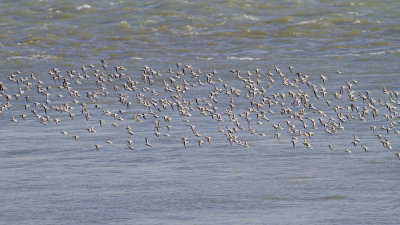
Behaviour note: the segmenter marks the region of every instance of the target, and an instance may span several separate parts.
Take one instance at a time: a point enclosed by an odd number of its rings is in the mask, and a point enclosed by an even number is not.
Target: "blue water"
[[[400,64],[400,6],[398,1],[254,1],[113,1],[50,1],[4,1],[0,3],[0,80],[7,89],[0,96],[0,200],[0,224],[398,224],[400,162],[395,154],[399,152],[398,121],[399,99],[393,94],[392,103],[396,107],[393,119],[386,120],[383,114],[390,114],[385,105],[378,105],[378,99],[390,103],[389,95],[383,93],[383,87],[398,92]],[[377,101],[378,117],[374,119],[370,111],[363,122],[355,110],[350,113],[357,118],[343,123],[344,129],[331,136],[317,120],[322,117],[307,108],[305,117],[316,119],[319,129],[312,129],[312,123],[306,118],[307,129],[296,119],[291,120],[298,130],[315,132],[313,137],[298,136],[295,149],[291,144],[291,135],[287,133],[286,116],[281,114],[281,104],[272,105],[272,114],[267,106],[262,106],[270,121],[256,119],[256,113],[251,113],[251,126],[256,134],[249,131],[245,117],[240,115],[251,107],[250,101],[261,102],[261,96],[245,98],[248,87],[229,70],[238,70],[245,79],[248,70],[255,75],[255,67],[263,73],[259,79],[269,98],[276,94],[286,93],[286,98],[277,100],[294,111],[302,107],[293,106],[289,91],[306,91],[315,107],[328,114],[323,122],[328,122],[330,114],[339,123],[333,108],[342,104],[344,115],[351,103],[362,108],[367,105],[358,94],[368,92]],[[166,98],[172,102],[176,84],[183,85],[185,80],[189,85],[184,99],[195,107],[185,122],[176,107],[163,109],[159,103],[151,109],[160,117],[155,119],[137,99],[139,92],[149,101]],[[293,88],[284,85],[274,70],[276,64],[291,82],[296,78],[296,71],[309,76],[311,84],[326,86],[331,106],[326,105],[324,98],[317,99],[306,83]],[[234,133],[243,143],[229,143],[227,134],[220,133],[236,127],[225,113],[231,99],[225,92],[224,84],[240,89],[240,96],[235,98],[235,113],[244,129]],[[96,84],[93,69],[101,70],[106,75],[114,73],[114,65],[126,67],[124,78],[104,82],[108,97],[98,96],[97,102],[87,99],[86,93],[101,89]],[[206,85],[198,86],[197,79],[188,73],[171,85],[173,92],[165,92],[163,82],[178,71],[176,63],[193,66],[194,71],[201,70],[200,80]],[[35,109],[34,102],[58,107],[66,103],[73,108],[74,120],[65,112],[56,112],[51,106],[47,115],[41,105],[36,109],[39,116],[49,116],[50,120],[43,125],[31,111]],[[197,110],[195,98],[200,99],[200,106],[208,107],[203,97],[217,108],[223,122]],[[346,86],[350,82],[358,100],[350,102],[346,90],[342,100],[335,99],[333,93]],[[26,90],[17,100],[14,95],[26,85],[8,79],[11,73],[32,83],[31,90]],[[145,65],[158,72],[152,85],[142,82],[142,70]],[[87,66],[89,78],[69,78],[66,71],[74,70],[82,75],[81,65]],[[66,89],[59,89],[64,78],[69,79],[70,87],[82,96],[72,98]],[[36,93],[39,78],[49,94],[50,104],[45,104],[46,96]],[[123,84],[129,78],[138,83],[136,92],[124,90]],[[119,102],[118,94],[127,93],[133,107],[128,108]],[[63,78],[54,82],[48,72],[58,67]],[[216,69],[215,84],[208,84],[204,75]],[[91,117],[88,121],[81,112],[82,105],[73,103],[74,99],[84,104]],[[215,87],[223,89],[214,102],[208,97]],[[154,134],[156,120],[161,122],[160,137]],[[392,149],[385,148],[380,141],[386,138],[391,142]],[[131,116],[146,113],[146,119],[133,120]],[[273,84],[265,74],[269,69],[273,72]],[[308,150],[303,144],[304,137],[314,148]],[[329,80],[323,85],[319,74],[325,74]],[[108,70],[102,70],[101,58],[106,60]],[[283,130],[275,130],[272,125],[281,122]],[[355,135],[361,140],[357,147],[352,144]],[[116,117],[104,115],[103,109],[115,113]],[[181,137],[188,137],[187,149],[183,145]],[[129,139],[136,150],[131,151],[126,144]],[[129,124],[134,135],[128,135],[126,128]],[[194,125],[199,137],[193,134],[190,125]],[[164,121],[162,116],[171,117],[171,124]],[[87,133],[90,126],[97,131],[93,134]],[[383,125],[391,128],[390,132],[379,128]],[[273,137],[278,131],[281,135],[280,141]],[[14,96],[10,101],[6,101],[6,94]],[[53,121],[54,117],[60,119],[59,126]],[[145,146],[146,137],[153,147]],[[210,145],[206,139],[206,135],[212,137]],[[328,147],[328,143],[335,146],[332,152]],[[293,74],[288,70],[289,65],[294,67]],[[98,124],[100,119],[104,120],[103,128]],[[197,140],[205,141],[200,148]],[[360,145],[369,147],[366,153]],[[14,116],[19,122],[9,121]],[[78,143],[72,138],[79,135]],[[369,129],[376,125],[375,133]],[[101,144],[99,152],[94,147]],[[31,72],[37,79],[30,79]],[[69,132],[65,137],[60,131]],[[25,110],[25,103],[31,107]],[[245,140],[250,147],[244,147]]]

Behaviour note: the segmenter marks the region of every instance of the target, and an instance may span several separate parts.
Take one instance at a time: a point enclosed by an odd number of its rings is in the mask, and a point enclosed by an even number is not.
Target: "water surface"
[[[274,130],[271,125],[282,120],[277,106],[271,121],[255,129],[268,135],[264,138],[244,132],[240,136],[249,142],[250,148],[229,144],[225,136],[218,132],[218,126],[225,126],[196,112],[190,119],[200,134],[214,136],[212,144],[205,144],[200,149],[191,135],[187,149],[183,147],[180,138],[192,132],[176,111],[166,111],[175,123],[170,138],[154,136],[151,120],[130,124],[135,133],[133,139],[136,149],[133,153],[127,147],[126,120],[116,129],[108,122],[104,129],[99,129],[97,119],[105,117],[100,110],[96,111],[93,103],[87,102],[93,118],[87,122],[79,113],[80,107],[76,105],[76,117],[73,121],[66,115],[52,112],[50,116],[60,116],[61,125],[38,123],[31,113],[25,111],[23,100],[12,99],[13,107],[0,114],[0,223],[5,224],[366,224],[398,224],[399,199],[398,194],[400,161],[395,157],[400,142],[394,131],[387,135],[379,129],[380,124],[389,125],[381,116],[379,120],[353,121],[346,123],[346,129],[338,135],[326,135],[321,128],[315,131],[312,150],[305,149],[300,138],[295,150],[284,130],[280,141],[273,138]],[[287,67],[293,66],[294,70],[308,75],[313,83],[321,85],[320,74],[328,76],[327,89],[330,94],[351,79],[359,82],[353,87],[357,92],[371,91],[374,98],[388,100],[382,91],[384,86],[390,90],[398,90],[400,66],[400,2],[396,1],[209,1],[69,1],[57,0],[27,1],[3,1],[0,5],[0,81],[7,85],[9,93],[19,91],[16,83],[8,80],[9,75],[21,71],[24,77],[32,73],[47,85],[52,85],[52,102],[61,104],[73,101],[49,77],[48,72],[57,67],[64,76],[67,70],[80,71],[81,66],[93,64],[101,69],[100,59],[104,58],[112,71],[112,66],[125,65],[127,77],[140,81],[143,66],[148,66],[164,75],[151,87],[158,91],[160,97],[164,96],[162,81],[170,67],[175,71],[177,62],[201,69],[205,75],[215,69],[224,81],[238,88],[244,85],[228,71],[240,69],[243,73],[259,68],[264,72],[278,66],[288,76],[293,77]],[[125,91],[121,89],[99,103],[106,109],[116,111],[122,107],[116,95]],[[371,124],[391,141],[393,149],[385,149],[370,129]],[[370,148],[369,153],[351,145],[354,133]],[[207,96],[210,90],[193,88],[188,93],[188,99]],[[93,78],[80,86],[73,84],[82,93],[96,89]],[[288,87],[275,83],[269,94],[289,91]],[[238,111],[245,110],[249,103],[245,98],[237,98]],[[230,99],[221,94],[219,104],[222,110]],[[314,99],[322,110],[333,113],[332,108]],[[43,97],[32,91],[32,101],[43,101]],[[146,148],[143,141],[147,135],[154,147]],[[97,129],[96,134],[90,135],[85,129],[93,126]],[[76,144],[70,135],[79,135],[82,139]],[[146,112],[138,105],[129,112]],[[56,99],[56,93],[63,93],[66,99]],[[326,146],[333,142],[336,147],[333,152]],[[24,113],[28,116],[25,122],[17,116]],[[97,152],[93,146],[101,142],[101,150]],[[64,129],[71,134],[66,137],[59,133]],[[10,122],[12,116],[18,117],[18,123]],[[351,149],[353,154],[345,154],[345,148]],[[0,105],[7,101],[2,95]],[[109,138],[114,145],[105,144]],[[135,93],[129,95],[135,101]],[[340,103],[331,97],[334,104]]]

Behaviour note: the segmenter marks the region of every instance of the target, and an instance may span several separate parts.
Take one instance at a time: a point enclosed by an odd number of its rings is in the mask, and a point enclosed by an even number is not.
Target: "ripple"
[[[346,199],[346,196],[340,195],[328,195],[330,196],[325,196],[320,199],[327,200],[339,200]]]
[[[87,4],[82,4],[84,5],[77,6],[76,9],[77,10],[79,11],[85,9],[90,9],[93,7],[91,5]]]
[[[235,60],[248,61],[259,60],[262,58],[252,57],[248,57],[250,56],[244,57],[231,56],[227,57],[227,59],[231,60]]]

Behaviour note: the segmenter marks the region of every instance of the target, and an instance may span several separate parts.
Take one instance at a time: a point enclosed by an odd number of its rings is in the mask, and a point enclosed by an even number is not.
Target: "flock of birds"
[[[320,136],[326,145],[317,147],[339,150],[349,153],[357,149],[367,152],[371,150],[354,130],[348,143],[348,147],[340,149],[333,143],[329,143],[330,135],[337,135],[344,131],[347,124],[361,123],[369,124],[369,131],[383,149],[392,150],[392,145],[388,139],[400,136],[400,131],[397,127],[400,116],[396,106],[400,105],[399,92],[382,87],[385,99],[375,98],[370,91],[355,91],[358,81],[350,80],[336,87],[328,86],[329,76],[322,74],[312,82],[309,76],[295,71],[290,65],[285,73],[275,65],[271,70],[263,71],[257,68],[245,72],[233,69],[222,75],[214,69],[210,72],[204,73],[199,69],[179,63],[163,72],[145,66],[139,75],[128,75],[125,66],[109,67],[103,58],[98,66],[92,65],[82,66],[78,71],[70,70],[63,73],[55,67],[40,79],[35,74],[25,75],[19,71],[10,74],[7,81],[0,81],[0,117],[9,110],[11,123],[22,123],[29,118],[44,125],[53,123],[60,128],[60,133],[74,141],[79,142],[83,135],[75,130],[68,131],[61,129],[70,120],[82,120],[81,124],[91,126],[80,128],[86,132],[85,138],[89,139],[106,126],[110,129],[116,129],[126,135],[126,147],[131,150],[152,147],[152,142],[158,138],[171,138],[180,142],[184,148],[209,144],[217,140],[227,140],[229,144],[250,147],[250,140],[257,139],[289,144],[294,148],[314,149],[313,140]],[[99,150],[106,145],[113,145],[111,135],[112,131],[105,140],[96,143],[98,139],[93,140],[94,149]],[[19,115],[12,115],[12,107],[23,107],[17,112],[26,112]],[[144,140],[134,140],[137,132],[144,134]],[[172,135],[174,129],[178,131],[179,137]],[[334,76],[340,76],[341,71],[337,71]],[[400,153],[395,154],[400,160]],[[223,139],[216,136],[222,134]]]

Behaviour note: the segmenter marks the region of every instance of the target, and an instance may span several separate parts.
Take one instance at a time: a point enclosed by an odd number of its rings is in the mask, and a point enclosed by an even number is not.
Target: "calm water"
[[[333,106],[341,104],[350,105],[350,100],[335,100],[332,94],[349,81],[358,81],[353,87],[357,94],[369,91],[374,99],[390,100],[382,91],[384,87],[397,91],[400,83],[400,1],[214,1],[39,1],[1,1],[0,6],[0,80],[8,88],[6,92],[11,95],[19,90],[16,82],[8,80],[9,75],[21,71],[17,77],[29,77],[31,73],[51,88],[48,92],[52,103],[58,106],[66,102],[73,107],[76,115],[72,121],[67,114],[50,111],[48,116],[61,119],[59,127],[52,120],[45,125],[41,124],[31,112],[35,101],[43,102],[45,97],[36,92],[37,79],[33,81],[32,90],[10,101],[13,106],[0,114],[0,224],[398,224],[400,162],[394,154],[399,151],[400,142],[397,134],[397,117],[390,133],[380,129],[381,124],[390,125],[382,115],[389,112],[381,105],[378,119],[367,116],[365,121],[353,120],[346,123],[343,131],[335,135],[327,135],[322,126],[313,131],[316,135],[310,139],[314,149],[310,150],[302,146],[303,138],[299,138],[296,149],[292,145],[279,105],[272,106],[275,113],[260,125],[252,124],[257,133],[265,132],[266,136],[254,135],[248,131],[240,131],[240,138],[249,143],[250,148],[230,143],[218,128],[234,127],[224,112],[231,99],[222,92],[218,97],[217,112],[224,116],[224,123],[195,111],[189,121],[202,136],[212,136],[212,142],[199,148],[190,128],[177,111],[170,108],[159,113],[172,118],[171,132],[163,128],[160,138],[154,135],[153,117],[134,123],[132,114],[148,113],[147,109],[136,102],[136,95],[146,86],[150,87],[149,92],[142,91],[146,98],[164,98],[173,94],[164,92],[163,79],[169,78],[168,67],[177,72],[176,62],[200,68],[203,75],[216,69],[223,82],[217,83],[219,89],[226,83],[242,90],[241,97],[236,100],[237,114],[244,112],[251,103],[244,96],[246,89],[230,70],[241,70],[243,74],[258,68],[264,73],[273,70],[275,82],[268,91],[268,95],[297,90],[281,84],[281,80],[274,70],[275,64],[292,80],[296,75],[289,72],[288,67],[309,76],[309,80],[318,86],[322,85],[320,74],[328,76],[326,87],[333,105],[329,108],[322,99],[310,98],[317,107],[334,116]],[[113,66],[124,65],[125,78],[106,83],[110,96],[93,103],[86,98],[86,92],[97,89],[91,68],[89,80],[83,79],[81,86],[71,81],[71,86],[83,95],[75,99],[86,103],[92,118],[87,121],[66,91],[57,89],[62,82],[55,83],[47,73],[57,67],[65,78],[67,69],[81,72],[82,65],[92,64],[102,70],[100,58],[107,60],[109,73],[114,73]],[[146,65],[161,73],[152,86],[139,84],[137,92],[129,92],[129,98],[135,106],[128,109],[118,102],[118,94],[126,93],[121,84],[129,78],[141,82],[142,69]],[[190,87],[186,95],[187,100],[206,98],[213,86]],[[272,124],[280,122],[284,127],[280,141],[275,139]],[[123,108],[122,121],[104,116],[103,109],[116,113]],[[352,145],[353,135],[357,135],[363,144],[369,147],[369,152]],[[391,141],[392,149],[382,148],[377,132]],[[26,95],[31,96],[29,111],[24,109]],[[133,140],[135,151],[127,149],[127,140]],[[188,136],[188,148],[184,149],[181,139]],[[197,80],[188,75],[185,80],[193,85]],[[135,134],[131,137],[125,129],[128,124]],[[93,136],[86,131],[92,126],[97,130]],[[144,137],[148,138],[153,147],[145,147]],[[5,95],[0,97],[0,106],[7,103]],[[265,88],[268,77],[264,74],[261,79]],[[105,126],[99,127],[98,119],[105,119]],[[72,135],[80,135],[79,143],[73,141]],[[369,130],[372,125],[377,126],[376,134]],[[305,84],[300,88],[313,95]],[[290,99],[286,98],[285,105],[292,108]],[[330,151],[327,144],[335,144],[335,150]],[[95,150],[94,144],[101,144],[100,152]],[[355,103],[361,107],[366,105],[359,100]],[[20,114],[27,114],[26,121],[21,119]],[[158,96],[150,94],[153,89],[158,92]],[[9,121],[14,115],[18,123]],[[101,105],[102,109],[95,109],[95,104]],[[346,147],[353,154],[345,154]],[[68,131],[67,137],[59,131]],[[113,85],[120,86],[115,92]],[[310,117],[319,118],[310,112]],[[257,121],[254,114],[251,121]]]

